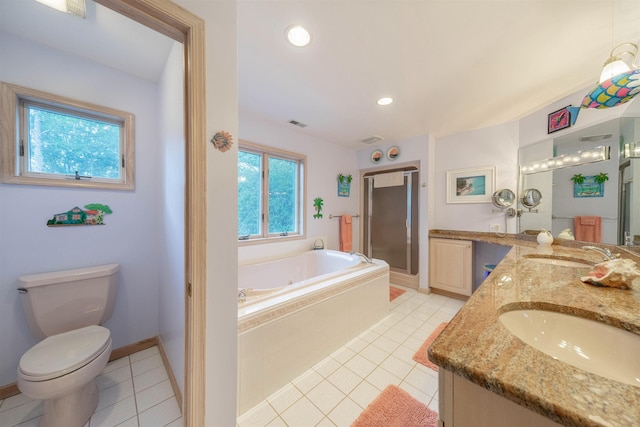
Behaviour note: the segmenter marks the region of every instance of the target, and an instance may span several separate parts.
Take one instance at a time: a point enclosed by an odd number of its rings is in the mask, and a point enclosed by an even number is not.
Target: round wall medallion
[[[225,152],[230,149],[233,144],[233,138],[231,134],[225,131],[220,131],[215,134],[211,140],[215,148],[223,152]]]
[[[374,150],[371,155],[371,161],[374,163],[378,163],[382,160],[383,156],[383,152],[380,150]]]
[[[400,155],[400,151],[399,147],[395,146],[393,146],[387,150],[386,155],[388,160],[394,160]]]

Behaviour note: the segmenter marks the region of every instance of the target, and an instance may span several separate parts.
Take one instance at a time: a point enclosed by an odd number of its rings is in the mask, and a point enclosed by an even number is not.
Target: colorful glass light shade
[[[614,107],[627,102],[640,92],[640,70],[635,69],[630,71],[622,73],[600,83],[589,93],[584,98],[581,104],[581,108],[596,108],[600,109]]]

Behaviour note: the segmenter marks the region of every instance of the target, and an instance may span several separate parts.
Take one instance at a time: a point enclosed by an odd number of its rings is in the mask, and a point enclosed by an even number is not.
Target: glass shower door
[[[407,176],[404,176],[404,185],[378,188],[371,188],[370,209],[368,213],[370,221],[370,253],[373,258],[382,259],[388,263],[390,268],[405,271],[409,270],[408,258],[410,239],[407,229],[408,217],[408,208],[407,197],[408,193]]]

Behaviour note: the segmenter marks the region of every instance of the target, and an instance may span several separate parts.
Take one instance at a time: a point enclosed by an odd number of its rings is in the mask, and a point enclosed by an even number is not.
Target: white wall
[[[284,124],[276,124],[254,116],[246,112],[240,112],[240,139],[247,141],[293,152],[307,156],[307,177],[305,201],[307,206],[306,217],[307,231],[305,240],[241,246],[238,249],[240,263],[279,256],[312,249],[314,239],[321,238],[325,240],[325,248],[339,250],[339,219],[329,219],[329,214],[338,215],[345,213],[352,214],[359,213],[359,182],[356,166],[356,151],[308,136],[304,129],[299,130],[292,125]],[[337,197],[337,178],[339,173],[353,176],[350,197]],[[324,218],[314,219],[313,199],[320,196],[324,201],[322,212]],[[353,249],[359,251],[359,219],[353,219]]]
[[[185,246],[184,226],[185,222],[185,161],[184,118],[183,110],[184,96],[183,50],[181,43],[175,42],[159,82],[159,114],[160,182],[162,182],[159,211],[160,215],[159,252],[160,261],[159,290],[159,331],[161,340],[173,372],[180,388],[184,394],[184,382],[185,314],[184,310],[185,264],[184,250]]]
[[[0,184],[0,349],[0,386],[14,382],[19,357],[37,341],[30,335],[16,289],[18,276],[25,274],[73,268],[115,262],[121,265],[120,279],[113,317],[105,324],[111,331],[114,349],[158,334],[158,219],[156,213],[158,205],[158,167],[157,88],[155,84],[0,33],[0,80],[135,113],[136,122],[136,191],[93,190]],[[104,203],[111,207],[113,214],[105,216],[105,226],[49,228],[45,224],[53,215],[89,203]]]
[[[434,155],[436,160],[429,189],[433,195],[434,215],[430,224],[431,229],[441,229],[489,232],[489,224],[499,224],[503,233],[505,230],[504,214],[492,213],[493,205],[489,203],[466,204],[446,204],[446,173],[451,170],[489,166],[496,166],[496,189],[507,188],[517,192],[517,186],[518,122],[513,122],[471,131],[438,139],[435,144]],[[509,218],[506,232],[511,233],[516,232],[516,218]]]
[[[207,196],[207,237],[206,272],[207,276],[206,339],[206,373],[191,373],[205,376],[206,398],[206,413],[205,426],[232,426],[236,424],[237,322],[237,173],[238,99],[237,95],[236,8],[235,0],[175,0],[179,5],[202,18],[206,25],[206,95],[207,135],[209,139],[218,131],[229,131],[234,136],[234,144],[231,150],[223,153],[215,149],[211,143],[207,144]]]

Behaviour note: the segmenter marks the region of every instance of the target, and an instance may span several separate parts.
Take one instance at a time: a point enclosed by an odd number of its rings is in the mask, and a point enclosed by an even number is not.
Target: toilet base
[[[83,427],[93,414],[97,406],[98,400],[98,390],[94,379],[84,386],[72,393],[56,399],[44,400],[44,413],[39,422],[39,427],[58,427],[62,426],[69,427]]]

